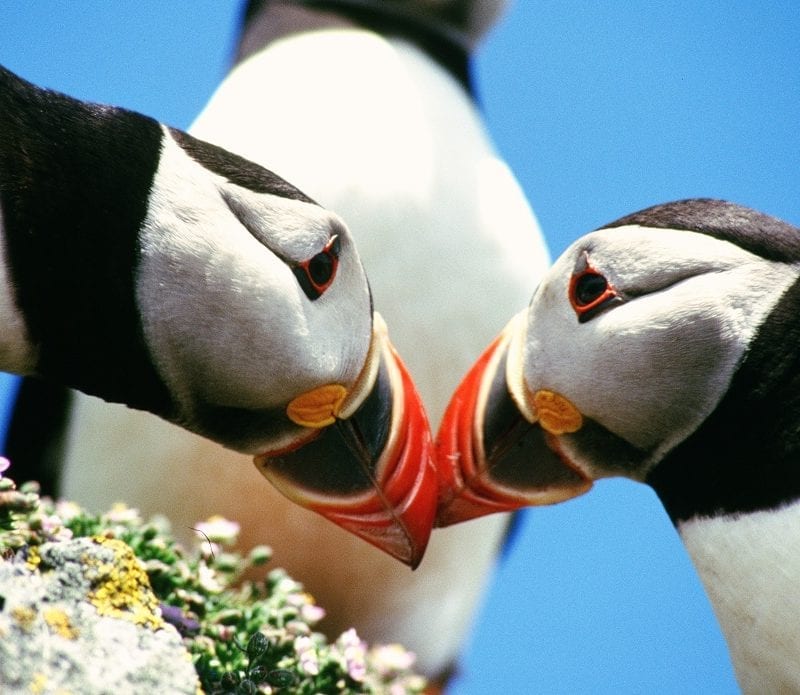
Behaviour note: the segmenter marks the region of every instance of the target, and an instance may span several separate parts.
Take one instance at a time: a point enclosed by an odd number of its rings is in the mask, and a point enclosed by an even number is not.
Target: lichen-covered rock
[[[235,545],[239,524],[216,516],[196,525],[200,545],[188,552],[175,541],[164,518],[143,521],[136,510],[119,504],[101,516],[90,513],[71,502],[41,498],[35,481],[19,487],[3,474],[9,463],[0,456],[0,693],[45,693],[81,695],[99,693],[205,693],[255,692],[277,695],[421,695],[426,681],[413,671],[414,656],[398,645],[368,646],[350,629],[331,643],[313,628],[325,613],[299,584],[278,567],[266,572],[261,580],[240,581],[271,560],[269,547],[253,548],[246,558],[227,549]]]
[[[104,693],[198,693],[199,682],[188,653],[174,627],[163,622],[145,571],[128,546],[117,539],[94,537],[46,543],[0,561],[0,693],[78,693],[90,695]]]

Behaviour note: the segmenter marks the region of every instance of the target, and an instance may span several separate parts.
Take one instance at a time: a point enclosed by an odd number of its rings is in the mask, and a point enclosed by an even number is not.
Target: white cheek
[[[651,450],[664,446],[669,447],[694,429],[713,409],[723,394],[746,347],[746,341],[733,329],[728,315],[698,303],[685,303],[678,312],[670,306],[654,313],[655,307],[630,306],[631,312],[609,313],[597,332],[599,343],[592,348],[599,351],[594,373],[603,375],[603,382],[596,384],[596,391],[577,405],[587,414],[640,449]]]
[[[636,447],[653,452],[654,459],[691,433],[712,411],[728,387],[731,378],[757,328],[793,278],[779,265],[761,261],[724,272],[703,274],[660,292],[634,299],[580,325],[566,298],[565,283],[552,281],[544,291],[538,293],[530,309],[525,364],[525,383],[532,392],[544,387],[558,392],[570,399],[584,415],[595,420]]]
[[[242,227],[220,197],[217,179],[167,144],[151,193],[151,204],[142,234],[142,253],[137,280],[137,294],[146,339],[159,373],[188,412],[198,403],[257,409],[281,406],[296,395],[325,383],[353,384],[363,364],[369,344],[371,321],[367,284],[357,259],[348,245],[344,248],[337,276],[330,288],[315,302],[307,299],[289,267]]]

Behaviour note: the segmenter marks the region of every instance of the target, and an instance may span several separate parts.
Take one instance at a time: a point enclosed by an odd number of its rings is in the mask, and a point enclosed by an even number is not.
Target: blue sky
[[[481,96],[492,136],[518,176],[540,220],[554,256],[578,236],[625,213],[671,199],[704,195],[735,200],[800,225],[800,15],[794,2],[588,2],[518,0],[478,55],[477,72]],[[623,481],[604,481],[585,497],[552,508],[528,510],[513,546],[499,569],[464,656],[463,674],[451,690],[452,695],[506,693],[731,693],[737,691],[723,640],[693,569],[654,494],[643,486]],[[109,2],[99,0],[35,2],[8,0],[0,5],[0,62],[29,80],[81,97],[133,108],[180,127],[187,127],[225,73],[235,28],[238,3],[206,0]],[[4,378],[0,382],[0,424],[11,383]]]

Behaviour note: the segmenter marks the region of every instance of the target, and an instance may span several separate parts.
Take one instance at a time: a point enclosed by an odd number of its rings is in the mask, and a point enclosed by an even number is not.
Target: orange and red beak
[[[438,491],[431,431],[421,400],[405,367],[389,342],[384,330],[377,330],[366,369],[368,373],[356,405],[349,406],[344,388],[329,384],[295,399],[287,409],[291,420],[311,426],[309,437],[287,449],[265,453],[255,458],[256,466],[264,476],[292,501],[325,517],[413,568],[421,561],[435,520]]]
[[[523,355],[518,348],[520,317],[514,319],[476,362],[456,390],[445,413],[436,441],[438,471],[440,479],[440,499],[436,525],[446,526],[496,512],[511,511],[525,506],[554,504],[586,492],[592,485],[590,478],[569,460],[561,450],[560,435],[579,429],[582,423],[580,413],[563,397],[546,390],[529,393],[522,380],[521,369],[516,368]],[[508,388],[511,379],[516,380],[515,388]]]
[[[565,397],[543,388],[531,393],[522,378],[521,317],[516,317],[479,358],[454,393],[441,424],[435,447],[421,400],[406,369],[386,337],[385,328],[377,331],[356,398],[342,386],[329,384],[300,395],[287,406],[289,419],[308,428],[306,437],[284,449],[263,453],[254,460],[261,473],[292,501],[323,516],[415,569],[421,560],[434,525],[446,526],[496,512],[512,511],[526,506],[553,504],[585,493],[592,485],[591,477],[564,454],[562,435],[575,432],[583,426],[582,415]]]

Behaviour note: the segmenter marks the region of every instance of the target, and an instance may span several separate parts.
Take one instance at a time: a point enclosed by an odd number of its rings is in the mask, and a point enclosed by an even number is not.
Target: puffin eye
[[[293,272],[305,294],[312,301],[320,297],[331,285],[335,277],[338,266],[340,247],[340,240],[338,235],[333,235],[323,250],[306,260],[292,267]]]
[[[578,273],[573,275],[570,281],[569,292],[570,302],[581,323],[588,321],[606,308],[620,302],[621,298],[605,276],[592,269],[588,268]]]
[[[586,272],[576,278],[574,290],[574,303],[579,307],[584,307],[593,303],[605,293],[608,287],[608,283],[605,277],[599,274],[592,272]]]

